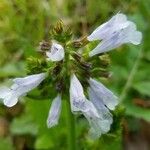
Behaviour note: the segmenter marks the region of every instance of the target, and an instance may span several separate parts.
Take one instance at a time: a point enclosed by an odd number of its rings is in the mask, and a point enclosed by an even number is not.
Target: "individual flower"
[[[89,54],[90,57],[94,56],[94,55],[109,51],[118,47],[122,45],[123,44],[127,43],[131,43],[135,45],[137,45],[141,43],[142,37],[142,33],[136,30],[136,25],[132,22],[127,20],[126,16],[122,14],[117,14],[109,21],[103,24],[99,27],[87,38],[89,41],[98,40],[102,39],[102,41],[97,47],[92,50]]]
[[[103,104],[107,106],[107,108],[111,109],[109,110],[114,110],[116,105],[118,104],[117,97],[108,89],[101,83],[91,78],[89,80],[89,84],[91,89],[95,94],[103,103]]]
[[[103,102],[94,92],[90,87],[88,90],[89,99],[94,105],[97,110],[99,115],[99,119],[95,120],[90,120],[90,121],[93,125],[90,131],[90,133],[93,138],[97,138],[102,134],[107,133],[110,129],[110,127],[113,121],[112,116],[108,109]]]
[[[61,108],[61,97],[59,93],[57,96],[52,102],[49,112],[47,120],[47,124],[48,128],[50,128],[58,124],[58,121],[60,116]]]
[[[111,113],[110,114],[109,109],[112,110],[114,110],[116,105],[118,104],[117,97],[108,89],[101,83],[91,78],[89,80],[89,84],[88,93],[90,101],[93,103],[97,110],[99,115],[100,119],[95,122],[92,123],[95,124],[93,123],[97,124],[92,128],[91,127],[91,132],[92,136],[96,138],[100,136],[102,134],[107,133],[110,129],[110,127],[113,121]]]
[[[90,101],[86,99],[85,94],[84,96],[83,88],[80,82],[77,78],[75,74],[73,74],[71,78],[70,89],[70,99],[71,109],[73,113],[79,112],[83,114],[87,119],[91,127],[89,132],[92,138],[97,138],[101,136],[101,134],[107,133],[110,129],[110,125],[112,124],[112,116],[108,109],[103,101],[104,96],[103,94],[111,94],[109,90],[108,91],[104,86],[102,87],[101,85],[101,89],[97,89],[100,90],[102,90],[106,92],[101,95],[101,93],[97,95],[97,90],[96,93],[95,92],[95,87],[93,88],[93,84],[92,83],[92,87],[90,87],[88,92]],[[116,101],[115,104],[113,105],[116,105]],[[91,80],[90,78],[90,80],[89,83]],[[107,90],[107,92],[105,91]],[[94,85],[95,86],[95,83]]]
[[[28,92],[35,88],[45,79],[46,75],[45,73],[41,73],[39,74],[29,75],[29,76],[22,78],[17,78],[13,79],[13,84],[10,88],[6,87],[2,87],[0,90],[0,99],[3,99],[4,106],[5,104],[7,107],[11,107],[15,105],[18,101],[21,96],[25,96],[27,92]]]
[[[109,109],[112,110],[114,110],[115,106],[118,104],[117,99],[117,98],[112,92],[99,82],[91,78],[89,80],[89,84],[88,93],[90,101],[93,103],[98,112],[99,116],[99,118],[91,118],[93,119],[88,118],[89,121],[91,125],[90,134],[93,138],[97,138],[100,137],[101,134],[107,133],[110,129],[110,127],[113,121],[111,113],[110,114]]]
[[[48,56],[47,60],[54,61],[61,61],[64,57],[64,49],[60,44],[53,42],[52,41],[52,45],[49,51],[46,52],[47,58]]]
[[[87,114],[91,116],[99,117],[98,113],[93,104],[91,101],[87,100],[84,94],[83,88],[81,84],[77,78],[75,74],[74,73],[71,77],[70,86],[70,99],[71,109],[73,113],[79,112]]]

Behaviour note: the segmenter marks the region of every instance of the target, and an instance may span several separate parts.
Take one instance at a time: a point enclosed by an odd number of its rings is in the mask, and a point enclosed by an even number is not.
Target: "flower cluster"
[[[62,99],[66,92],[66,89],[70,94],[70,104],[72,113],[76,114],[79,113],[83,115],[88,121],[91,127],[89,133],[94,138],[98,138],[103,134],[108,132],[113,121],[111,111],[115,109],[115,107],[118,103],[117,97],[108,89],[94,77],[91,77],[91,71],[93,67],[89,62],[85,61],[81,53],[80,55],[76,49],[77,47],[81,47],[87,44],[91,41],[98,40],[102,40],[93,50],[89,52],[89,57],[102,53],[107,52],[125,43],[140,44],[142,37],[142,33],[136,30],[136,25],[132,22],[127,20],[127,17],[123,14],[119,13],[114,16],[107,22],[98,27],[92,34],[80,41],[73,42],[67,41],[72,34],[68,34],[67,35],[68,31],[63,31],[61,24],[58,24],[52,34],[54,39],[49,43],[45,42],[41,43],[41,48],[45,53],[47,57],[47,62],[53,62],[54,66],[53,66],[45,72],[40,73],[32,75],[22,78],[17,78],[13,80],[13,84],[10,88],[6,87],[1,87],[0,92],[0,97],[3,101],[4,105],[11,107],[15,105],[18,101],[20,97],[24,96],[30,91],[35,88],[44,80],[49,77],[49,72],[52,71],[55,77],[53,79],[51,84],[56,83],[56,91],[58,92],[52,102],[49,112],[47,120],[47,125],[49,128],[54,126],[58,124],[59,119],[61,111]],[[68,78],[70,79],[68,83]],[[70,83],[70,85],[67,84]]]

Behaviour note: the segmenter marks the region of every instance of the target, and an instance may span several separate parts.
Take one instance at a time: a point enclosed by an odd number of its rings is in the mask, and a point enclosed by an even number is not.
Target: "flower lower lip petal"
[[[47,124],[48,128],[50,128],[58,124],[59,116],[60,118],[61,106],[61,96],[58,94],[56,98],[53,100],[50,108],[49,113],[47,120]]]

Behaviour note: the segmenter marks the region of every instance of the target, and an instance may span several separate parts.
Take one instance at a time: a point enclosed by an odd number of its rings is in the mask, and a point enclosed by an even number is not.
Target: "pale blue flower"
[[[3,99],[4,106],[5,104],[7,107],[11,107],[15,105],[18,101],[20,97],[26,95],[26,93],[37,87],[41,82],[45,79],[46,75],[45,73],[41,73],[39,74],[29,75],[29,76],[22,78],[17,78],[13,79],[13,84],[10,88],[6,87],[1,87],[0,90],[0,99]]]
[[[126,15],[125,15],[121,13],[117,13],[117,14],[110,19],[110,20],[105,23],[104,23],[94,30],[87,38],[89,41],[100,40],[106,39],[110,37],[111,37],[111,35],[115,32],[121,31],[120,30],[125,28],[129,25],[129,21],[127,19]]]
[[[48,56],[47,60],[54,61],[61,61],[64,57],[64,48],[62,47],[63,46],[55,42],[52,42],[52,45],[49,51],[46,52],[47,58]]]
[[[91,100],[87,100],[84,94],[82,85],[81,84],[75,75],[74,73],[71,78],[70,89],[70,97],[71,109],[73,113],[77,113],[77,112],[81,113],[85,116],[89,123],[91,127],[90,128],[89,133],[92,138],[97,138],[101,136],[101,134],[107,133],[110,129],[110,125],[112,124],[112,116],[111,114],[104,104],[103,101],[100,100],[93,91],[92,88],[89,88],[88,95],[89,93],[89,99]]]
[[[75,74],[74,73],[71,77],[70,90],[70,99],[71,109],[73,113],[80,112],[84,114],[84,113],[92,117],[92,116],[99,117],[98,113],[92,102],[88,100],[87,99],[84,94],[83,88],[80,82],[77,78]]]
[[[49,112],[47,120],[47,124],[48,128],[50,128],[58,124],[58,121],[60,116],[61,108],[61,97],[59,93],[57,96],[52,102]]]
[[[99,116],[99,118],[92,118],[92,119],[90,118],[88,119],[91,125],[90,134],[92,138],[97,138],[101,136],[101,134],[107,133],[110,129],[110,127],[113,121],[112,116],[108,109],[100,98],[96,95],[94,91],[89,87],[88,91],[89,99],[94,105],[98,112]]]
[[[109,110],[114,110],[116,106],[118,103],[117,96],[116,96],[107,88],[101,83],[91,78],[89,80],[89,84],[91,89],[99,99],[100,100],[104,103],[103,104],[107,106],[107,108],[111,109]]]
[[[108,89],[101,83],[91,78],[89,80],[89,86],[88,91],[89,99],[94,105],[97,110],[99,117],[100,118],[91,117],[93,118],[87,117],[91,125],[90,134],[93,138],[97,138],[101,136],[101,134],[103,134],[107,133],[110,129],[111,125],[113,121],[113,119],[111,113],[110,114],[109,109],[114,110],[116,105],[118,104],[117,97]]]
[[[135,45],[137,45],[141,43],[142,37],[142,33],[138,31],[137,32],[136,25],[132,22],[127,20],[126,16],[122,14],[119,13],[113,17],[107,22],[103,24],[99,27],[89,36],[88,35],[88,39],[89,41],[98,40],[102,40],[100,44],[98,44],[98,46],[92,50],[89,54],[90,57],[94,56],[94,55],[102,53],[107,52],[120,46],[123,44],[127,43],[131,43]]]

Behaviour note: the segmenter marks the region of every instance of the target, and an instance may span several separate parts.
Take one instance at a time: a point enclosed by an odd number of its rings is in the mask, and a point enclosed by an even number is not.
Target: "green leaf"
[[[139,92],[141,94],[148,96],[150,96],[150,81],[146,81],[148,82],[145,81],[143,82],[139,82],[134,84],[133,87],[133,88]]]
[[[0,68],[0,77],[16,76],[21,76],[25,74],[24,63],[22,62],[18,63],[9,63],[4,66]]]
[[[35,149],[50,149],[54,147],[54,142],[53,144],[51,137],[50,139],[50,135],[44,134],[46,135],[42,135],[38,137],[35,143]]]
[[[107,150],[121,150],[122,148],[122,130],[119,128],[117,132],[114,134],[106,134],[102,135],[99,139],[95,140],[88,139],[81,144],[81,147],[83,144],[85,148],[86,147],[87,150],[100,150],[98,149]]]
[[[30,114],[30,115],[33,119],[36,124],[38,125],[40,132],[44,132],[47,128],[46,123],[46,121],[48,114],[50,106],[50,100],[43,100],[45,99],[41,100],[33,100],[29,98],[26,98],[27,101],[26,104],[27,107],[26,108],[27,113]]]
[[[14,150],[11,139],[9,138],[0,138],[0,150]]]
[[[150,110],[145,108],[140,107],[133,104],[131,99],[126,99],[124,103],[125,105],[126,110],[126,114],[129,115],[133,116],[137,118],[140,118],[141,120],[141,118],[147,121],[150,121]]]
[[[12,134],[19,135],[23,135],[27,134],[36,135],[38,131],[37,125],[34,123],[30,116],[26,116],[24,115],[19,118],[15,118],[12,123],[10,129]]]

